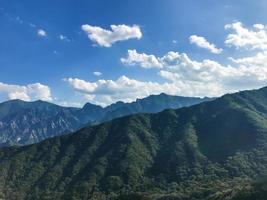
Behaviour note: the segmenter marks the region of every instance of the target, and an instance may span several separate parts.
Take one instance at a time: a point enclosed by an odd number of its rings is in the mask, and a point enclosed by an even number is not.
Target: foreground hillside
[[[48,138],[65,134],[78,130],[86,124],[94,124],[130,114],[147,112],[150,113],[158,112],[168,108],[179,108],[196,104],[210,100],[209,98],[197,98],[173,96],[163,94],[159,95],[153,95],[143,99],[139,99],[135,102],[129,103],[118,102],[107,107],[103,108],[99,106],[88,103],[82,108],[77,108],[63,107],[43,101],[27,102],[19,100],[12,100],[0,104],[0,146],[23,145],[36,143]]]
[[[0,187],[2,199],[65,199],[156,199],[217,200],[238,199],[241,191],[250,186],[251,180],[266,173],[267,167],[267,87],[259,90],[241,92],[224,96],[215,100],[190,107],[176,110],[168,110],[155,114],[137,114],[113,120],[100,125],[84,128],[76,133],[69,135],[46,140],[38,144],[22,147],[15,147],[5,148],[0,151]]]

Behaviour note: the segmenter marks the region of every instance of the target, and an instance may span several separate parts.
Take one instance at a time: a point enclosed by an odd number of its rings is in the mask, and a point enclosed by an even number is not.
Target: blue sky
[[[44,1],[34,0],[0,0],[0,101],[17,98],[31,101],[38,99],[48,100],[58,104],[80,106],[88,101],[102,105],[106,105],[119,100],[130,101],[150,95],[164,92],[169,94],[187,96],[217,96],[229,92],[260,87],[267,85],[266,65],[267,57],[266,49],[267,21],[267,2],[263,0],[252,1],[248,0],[207,0],[203,1],[189,0],[121,0],[108,1],[104,0],[48,0]],[[99,41],[103,40],[104,31],[109,31],[110,35],[104,39],[109,42],[108,47]],[[115,25],[119,30],[111,33],[111,25]],[[83,29],[82,25],[88,25],[90,30]]]

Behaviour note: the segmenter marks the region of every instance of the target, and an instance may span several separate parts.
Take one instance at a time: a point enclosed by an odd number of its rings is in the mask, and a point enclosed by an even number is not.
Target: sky
[[[81,107],[87,102],[105,106],[118,101],[130,102],[154,94],[166,93],[172,95],[205,97],[203,96],[216,97],[228,93],[267,86],[267,0],[205,0],[201,1],[193,0],[115,0],[111,1],[103,0],[0,0],[0,102],[12,99],[21,99],[27,101],[34,101],[39,99],[65,106]]]

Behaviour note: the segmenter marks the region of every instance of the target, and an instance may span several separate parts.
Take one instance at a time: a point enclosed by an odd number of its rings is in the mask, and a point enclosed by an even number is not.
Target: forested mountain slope
[[[168,110],[155,114],[138,114],[116,119],[99,125],[86,127],[76,133],[46,140],[38,144],[22,147],[15,147],[3,148],[0,152],[0,186],[3,198],[9,199],[10,195],[22,199],[149,199],[224,200],[237,198],[240,191],[247,187],[251,180],[266,173],[267,167],[267,87],[259,90],[247,91],[226,95],[213,101],[175,110]]]

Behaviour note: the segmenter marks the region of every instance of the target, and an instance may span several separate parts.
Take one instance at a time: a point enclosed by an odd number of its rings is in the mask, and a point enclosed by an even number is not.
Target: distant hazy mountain
[[[105,113],[106,113],[103,119],[106,121],[112,119],[132,114],[141,113],[156,113],[164,110],[165,109],[176,109],[178,108],[191,106],[205,101],[209,101],[215,99],[213,98],[195,98],[189,97],[173,96],[162,93],[163,94],[157,95],[152,95],[146,98],[142,99],[136,99],[138,100],[132,103],[128,103],[118,102],[109,106],[105,108]]]
[[[224,96],[213,101],[175,110],[170,109],[156,114],[137,114],[115,119],[99,125],[89,126],[73,134],[52,138],[31,146],[2,148],[0,152],[0,195],[4,199],[19,197],[18,199],[73,199],[77,200],[90,199],[97,199],[168,200],[242,200],[246,199],[255,200],[261,195],[261,191],[266,191],[263,184],[251,190],[250,183],[254,177],[261,176],[267,172],[267,87],[259,90],[241,92]],[[241,191],[246,191],[245,196]],[[262,200],[266,198],[258,198]]]
[[[80,126],[81,122],[75,115],[78,109],[74,108],[66,108],[62,107],[49,103],[41,101],[31,102],[26,102],[19,100],[14,100],[6,102],[0,104],[0,141],[1,145],[26,144],[34,143],[53,136],[59,135],[73,131]]]
[[[115,118],[135,113],[148,112],[158,112],[168,108],[180,108],[180,107],[193,105],[201,102],[211,100],[208,98],[195,98],[171,96],[163,94],[159,95],[154,95],[137,101],[132,103],[125,103],[119,102],[105,108],[88,103],[82,108],[71,108],[63,107],[42,101],[26,102],[19,100],[12,100],[0,104],[0,146],[19,145],[29,144],[39,142],[47,138],[69,133],[79,129],[86,124],[95,124]]]

